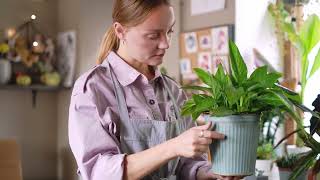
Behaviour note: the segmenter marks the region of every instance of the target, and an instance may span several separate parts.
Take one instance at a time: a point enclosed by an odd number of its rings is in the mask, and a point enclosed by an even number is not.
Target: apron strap
[[[177,104],[176,99],[174,97],[172,92],[168,86],[167,80],[163,74],[161,74],[162,80],[163,78],[164,86],[165,88],[168,93],[170,98],[173,103],[175,111],[177,121],[183,121],[182,123],[185,130],[187,127],[185,120],[181,117],[180,111]],[[176,174],[176,170],[178,165],[180,161],[180,157],[178,157],[175,162],[173,166],[173,168],[171,172],[170,171],[171,177],[169,179],[171,178],[174,179],[176,178],[176,176],[172,176]],[[181,134],[182,132],[181,126],[178,122],[176,126],[178,133],[177,131],[177,136]],[[170,134],[170,137],[172,137],[172,134]]]
[[[118,104],[118,109],[120,118],[125,121],[129,122],[129,115],[125,98],[124,94],[123,89],[122,89],[120,84],[115,76],[115,75],[111,67],[110,63],[107,63],[109,67],[108,69],[111,76],[111,77],[113,84],[115,92],[115,94]]]
[[[160,77],[161,76],[162,77],[164,84],[164,86],[166,90],[169,95],[170,98],[173,103],[174,108],[176,117],[177,119],[181,119],[180,111],[175,98],[174,98],[173,94],[168,86],[167,80],[165,76],[161,73]]]

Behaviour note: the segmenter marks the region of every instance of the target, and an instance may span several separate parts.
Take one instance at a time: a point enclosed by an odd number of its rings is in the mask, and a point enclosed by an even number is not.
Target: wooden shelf
[[[24,86],[18,85],[0,85],[0,89],[9,90],[28,90],[45,91],[55,91],[63,89],[67,89],[67,88],[56,86],[58,87],[51,86],[47,86],[39,84],[37,85]]]
[[[12,84],[8,84],[10,85],[0,85],[0,90],[30,90],[32,93],[32,106],[35,107],[36,107],[36,101],[37,93],[38,91],[47,92],[56,92],[62,90],[67,90],[72,88],[68,88],[59,86],[47,86],[40,84],[36,84],[28,86],[24,86]]]

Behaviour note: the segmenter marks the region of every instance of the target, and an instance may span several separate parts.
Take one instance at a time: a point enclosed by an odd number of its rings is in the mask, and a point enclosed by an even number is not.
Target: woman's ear
[[[113,24],[116,36],[121,40],[124,40],[125,34],[125,27],[120,24],[121,23],[116,22]]]

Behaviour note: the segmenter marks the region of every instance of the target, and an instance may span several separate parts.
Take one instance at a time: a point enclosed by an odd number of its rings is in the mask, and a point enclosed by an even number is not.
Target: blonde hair
[[[147,17],[152,10],[161,5],[170,5],[169,0],[114,0],[113,12],[112,13],[113,23],[117,22],[126,27],[132,27],[137,25],[143,22]],[[116,35],[113,25],[106,31],[101,43],[100,48],[98,55],[97,64],[101,64],[108,55],[110,51],[115,51],[119,49],[120,41]]]

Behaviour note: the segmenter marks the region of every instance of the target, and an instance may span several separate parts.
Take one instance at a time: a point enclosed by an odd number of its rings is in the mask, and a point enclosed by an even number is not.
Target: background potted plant
[[[301,102],[298,95],[292,94],[285,89],[280,87],[275,84],[281,76],[279,73],[268,73],[266,66],[257,68],[248,78],[247,67],[236,45],[230,40],[229,45],[231,71],[230,75],[225,73],[220,65],[215,75],[198,68],[193,69],[199,78],[205,85],[203,86],[186,86],[185,89],[198,90],[204,93],[194,94],[184,105],[182,109],[182,115],[191,115],[195,121],[200,114],[204,114],[206,121],[211,121],[216,124],[216,130],[226,135],[227,139],[213,143],[210,148],[214,165],[212,171],[217,174],[224,175],[252,175],[255,171],[255,164],[259,135],[259,120],[261,112],[267,112],[277,108],[283,112],[287,112],[298,120],[298,116],[293,107],[293,101],[297,102]]]
[[[293,171],[290,175],[289,179],[294,180],[309,169],[309,168],[313,169],[311,171],[311,176],[318,174],[320,170],[320,160],[318,157],[320,154],[320,143],[315,140],[312,136],[315,133],[320,134],[320,127],[319,123],[320,119],[319,113],[320,115],[320,94],[319,94],[312,104],[315,107],[313,111],[302,105],[299,105],[302,110],[306,112],[309,112],[313,115],[310,120],[311,125],[310,128],[310,134],[305,131],[306,126],[302,126],[301,121],[300,117],[295,117],[299,119],[300,120],[296,121],[298,125],[298,128],[281,139],[274,147],[274,149],[276,148],[289,137],[295,133],[299,133],[298,134],[304,142],[305,146],[309,148],[310,148],[310,150],[304,153],[300,154],[298,161],[300,163],[297,163],[295,167],[294,165]]]
[[[285,34],[291,43],[295,45],[300,59],[301,65],[300,75],[301,77],[301,90],[299,93],[301,101],[297,103],[303,102],[304,94],[307,83],[310,78],[316,74],[320,67],[320,49],[315,49],[320,41],[320,18],[316,15],[312,15],[308,17],[306,21],[302,24],[301,28],[297,29],[295,25],[295,18],[290,17],[288,12],[285,9],[283,3],[277,4],[270,4],[269,11],[275,19],[279,26],[278,30]],[[320,99],[318,95],[318,98],[314,101],[313,105],[315,108],[313,114],[313,116],[310,120],[310,133],[306,132],[302,122],[303,118],[303,114],[301,112],[299,115],[295,120],[296,120],[298,127],[296,130],[289,134],[298,133],[299,137],[303,140],[304,145],[312,149],[301,156],[299,166],[295,166],[294,172],[289,179],[294,179],[307,169],[311,167],[313,174],[317,174],[320,170],[320,161],[318,157],[320,153],[320,143],[315,140],[312,135],[320,130],[320,121],[317,115],[320,111]],[[302,110],[310,112],[310,110],[303,106]],[[312,52],[316,52],[314,51],[317,50],[315,56],[312,56]],[[287,136],[280,141],[281,142],[289,137]],[[316,163],[312,163],[314,159],[317,159]],[[288,21],[289,18],[292,21]]]
[[[301,157],[301,154],[289,154],[291,155],[287,155],[277,158],[275,162],[277,165],[279,170],[279,174],[280,180],[289,180],[289,179],[295,168],[299,165],[299,161]],[[296,180],[306,180],[307,176],[307,172],[305,169],[300,175],[296,177]]]
[[[273,161],[276,156],[276,151],[278,150],[274,150],[273,147],[276,137],[278,130],[283,123],[285,118],[284,119],[284,114],[282,113],[280,109],[275,109],[270,111],[262,113],[260,119],[260,135],[257,151],[256,169],[259,173],[260,176],[264,175],[270,177],[273,165]]]
[[[257,156],[256,165],[255,167],[257,171],[262,172],[258,174],[270,177],[272,166],[274,156],[275,157],[273,149],[273,146],[271,142],[260,142],[257,149]]]

